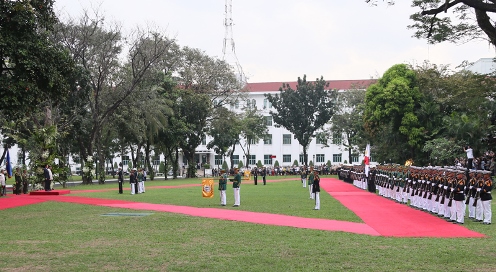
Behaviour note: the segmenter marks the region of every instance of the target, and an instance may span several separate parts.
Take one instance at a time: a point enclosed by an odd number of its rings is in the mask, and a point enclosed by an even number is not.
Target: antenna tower
[[[235,41],[234,43],[232,28],[233,24],[232,13],[232,0],[225,0],[225,18],[224,22],[225,30],[225,35],[223,43],[223,60],[234,67],[236,71],[238,78],[244,87],[247,82],[246,77],[240,64],[237,58],[235,51]]]

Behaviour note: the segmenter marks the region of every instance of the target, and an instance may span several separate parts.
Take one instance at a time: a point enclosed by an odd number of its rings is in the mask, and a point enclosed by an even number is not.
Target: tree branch
[[[495,12],[496,14],[496,5],[492,0],[493,4],[487,3],[477,0],[454,0],[456,1],[444,3],[440,6],[434,9],[425,10],[421,12],[421,15],[432,15],[437,14],[444,11],[445,12],[450,8],[456,5],[461,3],[478,10],[489,12]]]

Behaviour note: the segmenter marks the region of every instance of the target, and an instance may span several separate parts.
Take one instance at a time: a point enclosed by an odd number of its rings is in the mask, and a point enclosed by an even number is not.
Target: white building
[[[247,100],[231,106],[231,110],[241,112],[243,107],[242,103],[249,104],[251,107],[256,106],[260,113],[266,117],[266,122],[268,125],[268,139],[260,141],[251,145],[249,163],[248,167],[253,167],[259,161],[266,166],[273,166],[276,160],[278,161],[280,166],[291,166],[296,159],[300,165],[304,162],[302,148],[294,137],[289,131],[282,127],[276,127],[269,113],[270,109],[274,111],[270,102],[266,99],[265,94],[277,94],[282,86],[284,82],[269,82],[265,83],[248,83],[247,88],[248,92],[247,96]],[[340,143],[333,144],[332,141],[328,141],[329,147],[326,147],[314,138],[307,149],[308,161],[312,161],[316,165],[321,165],[330,160],[332,164],[355,163],[360,163],[363,159],[364,155],[349,157],[348,153]],[[333,80],[329,81],[329,89],[344,91],[352,89],[365,89],[377,80]],[[196,159],[197,163],[209,163],[214,166],[221,166],[223,161],[222,157],[215,154],[213,150],[207,150],[206,145],[210,140],[209,136],[197,149],[198,153]],[[246,167],[246,159],[241,148],[237,147],[233,156],[235,167],[240,159]],[[292,89],[296,89],[297,82],[288,82]],[[225,158],[229,165],[230,159],[231,158]]]
[[[280,166],[291,166],[296,159],[300,164],[303,164],[303,151],[298,142],[291,133],[282,127],[276,127],[269,113],[270,110],[274,110],[266,98],[264,94],[277,94],[282,86],[284,82],[268,82],[264,83],[248,83],[246,87],[248,91],[246,101],[240,101],[236,104],[231,106],[231,110],[241,112],[243,107],[248,103],[252,106],[256,106],[260,113],[265,116],[268,127],[268,137],[265,139],[251,145],[249,163],[248,167],[253,167],[259,161],[266,166],[273,166],[276,160],[278,161]],[[322,165],[329,161],[333,164],[354,163],[358,164],[362,162],[364,155],[354,156],[350,158],[347,151],[339,142],[328,141],[328,147],[326,147],[314,138],[307,149],[308,161],[312,161],[316,165]],[[230,167],[230,157],[223,158],[215,153],[212,149],[207,149],[207,143],[212,139],[208,135],[196,150],[195,160],[197,164],[202,165],[208,163],[213,167],[220,167],[225,159]],[[354,89],[365,89],[370,85],[377,81],[369,78],[368,80],[329,80],[329,89],[343,91]],[[246,167],[246,160],[241,147],[237,147],[233,156],[234,168],[238,165],[240,159]],[[130,159],[130,155],[124,155],[120,157],[116,157],[112,163],[117,165],[122,162],[124,171],[127,171],[127,166]],[[13,147],[10,151],[11,160],[13,167],[22,163],[18,158],[19,156],[17,147]],[[78,172],[81,168],[79,162],[70,158],[69,162],[73,173]],[[152,163],[157,170],[161,160],[164,161],[163,155],[151,159]],[[188,165],[181,153],[179,160],[180,162],[180,167]],[[296,89],[297,82],[288,82],[292,89]],[[5,162],[1,165],[5,168]]]
[[[467,71],[468,70],[474,73],[481,74],[488,74],[492,73],[496,71],[496,63],[494,58],[481,58],[475,62],[471,65],[467,67]]]

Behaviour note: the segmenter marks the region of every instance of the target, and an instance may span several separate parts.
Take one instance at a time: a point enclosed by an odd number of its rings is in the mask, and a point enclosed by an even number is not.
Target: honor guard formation
[[[491,202],[492,198],[491,193],[493,183],[490,171],[478,170],[469,170],[459,167],[426,167],[391,165],[378,165],[370,170],[368,177],[365,172],[364,166],[351,166],[343,167],[339,173],[339,178],[349,182],[362,189],[377,193],[381,196],[426,212],[436,215],[454,223],[463,224],[468,211],[468,218],[486,225],[491,224]]]

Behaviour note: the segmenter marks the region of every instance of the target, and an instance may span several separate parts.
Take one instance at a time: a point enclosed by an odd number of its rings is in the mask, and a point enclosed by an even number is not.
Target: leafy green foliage
[[[59,44],[50,39],[51,32],[57,19],[53,11],[53,0],[13,1],[0,1],[0,59],[1,63],[0,70],[0,91],[4,104],[10,106],[0,108],[0,112],[11,119],[18,119],[30,113],[32,109],[42,106],[47,99],[51,99],[53,104],[57,104],[64,100],[71,89],[71,81],[76,70],[74,63],[65,49]]]
[[[392,131],[398,131],[401,136],[407,141],[410,146],[414,147],[420,144],[423,129],[419,123],[415,111],[418,107],[417,103],[422,97],[417,84],[415,72],[403,64],[398,64],[393,66],[385,72],[383,76],[377,83],[372,85],[367,89],[366,98],[366,106],[364,114],[365,124],[365,128],[369,134],[374,135],[386,126],[391,125]]]
[[[293,134],[303,148],[306,165],[307,157],[307,148],[315,134],[316,131],[320,129],[329,121],[336,110],[336,100],[337,92],[334,90],[327,90],[328,84],[322,77],[312,82],[306,81],[306,74],[302,78],[298,78],[296,90],[292,89],[289,84],[284,84],[279,90],[279,94],[266,94],[268,101],[272,104],[276,111],[270,111],[271,116],[276,124],[285,128]]]

